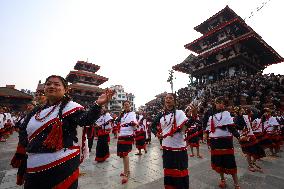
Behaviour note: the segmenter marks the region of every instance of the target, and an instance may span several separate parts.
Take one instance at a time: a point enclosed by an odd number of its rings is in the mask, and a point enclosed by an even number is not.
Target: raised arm
[[[101,107],[103,105],[107,103],[112,97],[114,93],[115,92],[110,89],[107,89],[96,101],[90,108],[88,111],[84,110],[81,110],[76,112],[68,117],[68,120],[73,123],[80,126],[85,126],[94,124],[96,120],[100,117]]]

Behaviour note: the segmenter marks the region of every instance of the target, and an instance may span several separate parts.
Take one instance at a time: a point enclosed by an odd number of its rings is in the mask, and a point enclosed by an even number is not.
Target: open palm
[[[106,89],[106,91],[100,96],[99,97],[96,102],[98,105],[103,105],[109,102],[114,94],[114,91],[111,89]]]

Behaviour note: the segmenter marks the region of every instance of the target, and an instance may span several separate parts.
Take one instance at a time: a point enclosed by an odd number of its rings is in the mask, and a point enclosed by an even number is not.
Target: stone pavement
[[[83,189],[156,189],[163,188],[163,181],[162,158],[159,144],[157,139],[153,138],[152,143],[149,147],[147,154],[140,156],[134,155],[135,149],[130,155],[130,167],[131,175],[128,183],[124,185],[119,184],[121,181],[119,175],[123,168],[122,161],[119,157],[116,156],[116,140],[111,139],[110,150],[111,156],[105,163],[93,163],[95,147],[96,142],[95,142],[90,158],[83,163],[80,167],[81,175],[79,179],[79,188]],[[264,173],[250,172],[247,169],[247,164],[244,156],[241,152],[237,144],[236,145],[236,159],[238,167],[238,175],[242,189],[284,189],[284,152],[281,153],[282,158],[265,157],[259,164],[264,168]],[[210,167],[210,157],[206,144],[201,144],[201,152],[205,158],[199,159],[195,157],[189,158],[190,182],[190,189],[217,189],[218,176]],[[16,169],[13,169],[9,164],[15,150],[17,142],[17,133],[9,138],[6,143],[0,143],[0,189],[10,189],[23,188],[15,185],[16,173]],[[228,175],[227,177],[228,189],[233,189],[232,179]]]

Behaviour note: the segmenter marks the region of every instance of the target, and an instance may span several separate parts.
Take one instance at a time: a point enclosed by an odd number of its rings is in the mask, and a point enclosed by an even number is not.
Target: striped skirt
[[[175,151],[163,149],[163,158],[164,178],[164,185],[166,189],[188,189],[189,187],[189,182],[188,159],[187,150]]]
[[[48,189],[52,188],[59,189],[76,189],[78,186],[79,169],[80,161],[80,154],[77,154],[76,156],[62,163],[57,165],[37,172],[38,171],[29,172],[28,170],[25,175],[25,179],[24,188],[27,189]]]
[[[196,127],[195,129],[191,129],[187,131],[186,135],[187,135],[185,140],[186,140],[188,145],[191,147],[199,147],[200,135],[200,133],[202,133],[202,131],[200,132]]]
[[[104,161],[108,158],[109,158],[110,155],[109,150],[109,145],[108,141],[109,137],[109,134],[104,134],[106,135],[102,135],[98,136],[98,139],[96,149],[96,156],[95,161],[99,162],[103,162]]]
[[[268,138],[272,141],[273,145],[273,147],[275,147],[280,148],[280,147],[282,144],[282,139],[280,133],[281,132],[277,133],[279,132],[271,134],[267,134]]]
[[[237,172],[237,168],[235,160],[233,144],[233,140],[232,137],[224,137],[222,138],[210,138],[211,154],[211,165],[212,169],[216,171],[218,173],[232,174],[236,174]]]
[[[134,139],[133,136],[120,136],[118,137],[117,146],[117,154],[119,157],[123,157],[128,156],[128,153],[131,152],[133,143],[134,143]]]
[[[145,142],[146,138],[146,132],[144,131],[138,131],[140,132],[136,132],[135,135],[135,144],[137,149],[144,149],[146,145],[146,140]]]
[[[266,156],[265,153],[264,149],[260,146],[257,139],[255,138],[256,139],[252,139],[249,141],[240,141],[240,143],[242,150],[243,153],[251,156],[255,159],[259,159],[264,157]]]
[[[263,148],[265,148],[263,149],[269,148],[274,146],[273,141],[269,138],[267,134],[265,134],[258,132],[259,133],[254,133],[254,136],[255,134],[257,141],[258,139],[258,144]]]

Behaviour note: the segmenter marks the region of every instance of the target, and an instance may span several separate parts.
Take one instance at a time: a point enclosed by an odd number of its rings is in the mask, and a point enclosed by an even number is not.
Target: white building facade
[[[110,112],[119,115],[123,108],[123,102],[127,100],[131,103],[131,110],[133,111],[137,110],[135,109],[134,98],[135,98],[134,94],[125,92],[123,86],[121,85],[114,85],[110,87],[111,89],[116,91],[115,95],[113,96],[111,101],[108,103],[108,107],[107,107]]]

